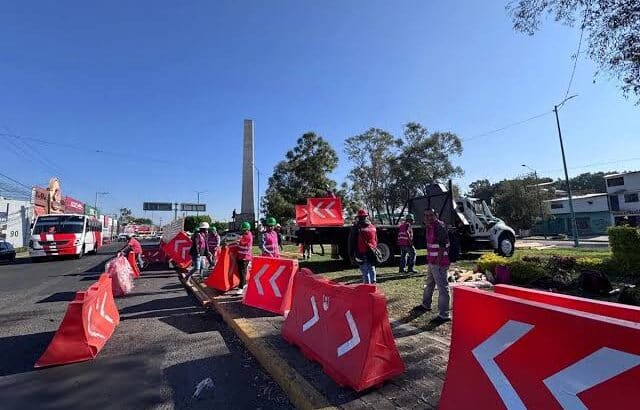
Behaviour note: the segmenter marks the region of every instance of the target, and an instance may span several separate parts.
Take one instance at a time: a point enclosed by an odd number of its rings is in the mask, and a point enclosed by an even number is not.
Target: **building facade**
[[[612,225],[612,220],[611,213],[609,209],[608,197],[608,193],[598,193],[573,197],[573,202],[577,228],[579,236],[603,235],[607,233],[608,227]],[[551,235],[558,234],[573,235],[573,228],[571,219],[571,215],[568,197],[544,201],[550,216],[543,221],[537,223],[535,229],[536,233]]]
[[[627,224],[631,226],[640,226],[640,170],[633,172],[629,172],[609,175],[605,176],[609,204],[613,219],[613,224],[618,225]]]
[[[0,240],[5,240],[10,243],[16,248],[23,247],[27,245],[29,238],[31,210],[31,204],[30,200],[11,199],[0,197]]]

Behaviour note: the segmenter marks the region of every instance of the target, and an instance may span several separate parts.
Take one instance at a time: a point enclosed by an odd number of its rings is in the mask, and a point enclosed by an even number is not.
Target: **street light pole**
[[[106,195],[110,193],[108,192],[96,192],[95,197],[94,208],[96,213],[97,213],[98,197],[100,195]]]
[[[205,193],[208,191],[204,190],[206,191],[195,191],[197,194],[197,205],[201,204],[200,203],[200,195],[201,193]],[[199,215],[199,212],[197,207],[196,209],[196,217],[200,216]]]
[[[579,247],[579,240],[575,215],[572,193],[569,180],[565,154],[558,112],[558,108],[562,106],[565,102],[572,98],[577,97],[574,94],[573,96],[566,98],[559,104],[554,106],[554,111],[556,119],[557,127],[561,150],[562,156],[565,179],[568,194],[571,217],[572,229],[573,233],[574,245],[575,247]]]
[[[256,168],[257,176],[257,204],[256,208],[257,214],[257,220],[260,221],[260,170],[254,165],[255,170]]]

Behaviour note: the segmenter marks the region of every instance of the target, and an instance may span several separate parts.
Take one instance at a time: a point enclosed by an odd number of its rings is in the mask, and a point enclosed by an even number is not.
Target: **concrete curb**
[[[208,296],[199,283],[185,280],[184,274],[179,274],[180,280],[188,291],[192,293],[199,300],[203,307],[213,309],[220,314],[227,325],[232,328],[247,348],[285,392],[293,405],[300,409],[306,410],[319,409],[338,409],[329,403],[328,399],[316,389],[294,369],[273,349],[261,339],[249,321],[243,318],[234,319],[222,304]]]

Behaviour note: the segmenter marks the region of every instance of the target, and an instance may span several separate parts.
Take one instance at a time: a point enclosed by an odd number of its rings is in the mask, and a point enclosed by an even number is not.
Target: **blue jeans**
[[[203,270],[205,256],[192,256],[192,269],[188,276],[190,276],[195,273],[202,274],[202,268]]]
[[[408,271],[413,271],[415,263],[416,257],[416,249],[412,246],[401,246],[400,248],[401,252],[399,270],[404,271],[406,265],[408,267]]]
[[[448,277],[448,270],[449,266],[442,266],[431,264],[429,264],[425,287],[423,293],[423,299],[422,306],[431,308],[432,298],[436,286],[439,292],[438,297],[438,309],[439,317],[444,318],[449,318],[450,292]]]
[[[364,284],[376,284],[376,271],[374,266],[366,260],[360,264],[360,268],[362,275],[362,279]]]

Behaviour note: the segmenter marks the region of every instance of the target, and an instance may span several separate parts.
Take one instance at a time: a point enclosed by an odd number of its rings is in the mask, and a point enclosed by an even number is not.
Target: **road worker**
[[[144,264],[142,257],[142,249],[141,245],[137,239],[136,239],[134,234],[129,233],[127,236],[128,243],[121,251],[126,257],[129,252],[133,252],[135,256],[141,270]]]
[[[211,267],[215,266],[217,260],[217,256],[220,249],[220,244],[221,240],[216,227],[212,226],[209,231],[208,241],[208,245],[211,256],[209,260]]]
[[[368,213],[364,209],[360,209],[357,213],[355,222],[350,232],[349,245],[349,251],[350,255],[359,265],[362,275],[362,281],[366,284],[376,284],[376,271],[375,266],[377,263],[376,252],[377,254],[377,238],[376,227],[370,222]]]
[[[192,244],[189,252],[192,259],[192,268],[186,278],[189,278],[196,273],[202,277],[202,272],[204,268],[205,261],[211,258],[211,254],[208,243],[209,238],[208,237],[209,224],[206,222],[201,222],[199,226],[199,231],[194,233],[191,237]]]
[[[252,259],[253,236],[250,230],[251,226],[250,223],[245,221],[241,225],[242,234],[238,242],[238,249],[236,259],[240,281],[239,288],[234,293],[237,295],[243,295],[246,285],[246,278],[249,265]]]
[[[437,217],[434,209],[427,209],[424,213],[424,220],[426,227],[426,236],[428,269],[426,283],[423,294],[423,299],[422,304],[417,308],[431,312],[432,297],[436,286],[439,292],[438,301],[438,315],[431,321],[434,323],[443,323],[451,320],[449,312],[450,296],[450,291],[448,279],[448,271],[450,263],[448,254],[449,250],[449,241],[447,228],[444,222],[440,221]]]
[[[416,257],[416,250],[414,245],[412,225],[414,221],[414,214],[408,213],[403,223],[399,227],[397,239],[397,245],[399,246],[401,254],[399,269],[399,273],[416,273],[414,268]],[[409,270],[405,272],[405,265]]]
[[[266,229],[264,233],[262,233],[261,243],[260,247],[262,251],[262,256],[277,258],[280,258],[279,247],[278,232],[275,230],[276,222],[275,218],[269,216],[266,220]]]

